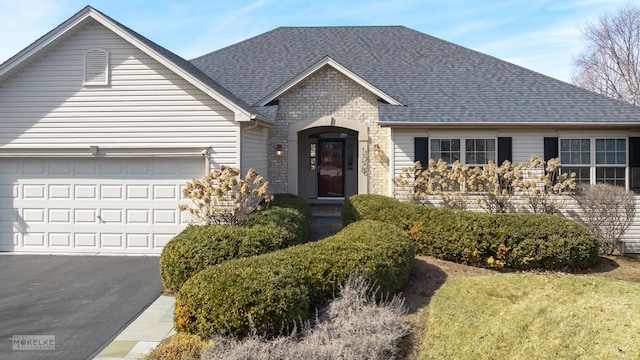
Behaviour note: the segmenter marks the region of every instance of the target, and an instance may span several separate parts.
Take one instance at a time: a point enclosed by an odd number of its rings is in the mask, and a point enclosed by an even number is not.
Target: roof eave
[[[550,126],[558,128],[569,127],[574,127],[578,126],[583,127],[594,127],[598,128],[607,127],[640,127],[640,122],[542,122],[538,121],[530,122],[490,122],[468,121],[463,122],[455,121],[429,122],[405,121],[380,121],[377,123],[381,126],[390,127],[449,127],[453,126],[476,127],[485,127],[489,126],[496,127],[502,126],[519,127],[548,127]]]
[[[108,18],[98,11],[94,10],[92,13],[99,22],[148,55],[168,68],[223,105],[234,112],[234,120],[240,122],[254,120],[258,115],[244,109],[241,105],[237,104],[203,82],[202,81],[156,51],[121,27],[114,23]]]
[[[97,10],[90,6],[87,6],[51,31],[8,60],[4,63],[0,65],[0,78],[20,64],[35,55],[86,19],[91,18],[112,31],[122,38],[177,74],[215,100],[219,102],[234,113],[234,120],[240,122],[249,121],[258,118],[262,121],[269,122],[273,122],[261,116],[246,109],[241,105],[234,102],[164,56],[139,39],[128,31]]]
[[[35,55],[54,41],[62,36],[90,16],[91,12],[96,10],[89,6],[87,6],[49,32],[38,39],[0,65],[0,78],[1,78],[22,63]]]

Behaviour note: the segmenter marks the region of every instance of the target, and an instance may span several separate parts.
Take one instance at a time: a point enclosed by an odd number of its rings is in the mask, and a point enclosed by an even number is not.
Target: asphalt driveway
[[[85,359],[93,357],[130,322],[160,295],[162,288],[159,272],[159,257],[24,255],[14,255],[0,254],[0,359]],[[48,335],[54,337],[55,350],[13,350],[13,335]],[[40,345],[47,346],[48,337],[42,339]]]

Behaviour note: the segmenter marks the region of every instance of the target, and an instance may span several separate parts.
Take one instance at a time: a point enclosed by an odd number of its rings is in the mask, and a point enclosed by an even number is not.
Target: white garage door
[[[23,251],[49,253],[53,252],[153,254],[160,253],[163,245],[185,226],[185,220],[177,209],[185,181],[203,176],[205,166],[203,158],[186,158],[122,159],[0,159],[0,251]]]

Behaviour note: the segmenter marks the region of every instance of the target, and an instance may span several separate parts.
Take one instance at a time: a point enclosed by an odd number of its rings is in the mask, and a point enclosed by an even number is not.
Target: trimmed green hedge
[[[382,195],[370,194],[365,195],[353,195],[343,202],[341,210],[341,217],[342,225],[346,226],[354,222],[365,219],[378,220],[371,217],[387,208],[397,208],[403,204],[397,199]]]
[[[318,308],[324,305],[334,296],[339,284],[355,273],[361,274],[378,287],[377,294],[381,295],[397,291],[407,281],[414,254],[413,244],[406,234],[395,227],[384,223],[365,220],[352,224],[335,235],[317,242],[309,243],[250,258],[237,259],[208,267],[188,280],[177,295],[174,319],[176,330],[207,336],[215,332],[242,337],[251,333],[253,324],[258,334],[277,335],[302,319],[306,319]]]
[[[369,219],[391,223],[406,231],[415,242],[418,253],[437,257],[446,260],[484,267],[523,269],[581,269],[594,265],[597,260],[598,249],[594,236],[586,227],[572,220],[553,215],[539,214],[499,214],[454,210],[408,204],[389,198],[381,200],[386,206],[379,206],[380,195],[357,195],[348,199],[343,206],[342,220]]]
[[[239,226],[221,225],[190,225],[168,242],[163,249],[160,260],[160,271],[163,284],[169,290],[177,292],[188,278],[210,265],[237,258],[253,256],[303,243],[307,241],[311,218],[311,208],[301,197],[289,194],[276,194],[267,208],[253,214],[245,224]]]

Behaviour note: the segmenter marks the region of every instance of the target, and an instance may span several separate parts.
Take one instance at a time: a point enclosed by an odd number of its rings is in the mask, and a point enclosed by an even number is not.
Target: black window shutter
[[[420,161],[423,168],[426,168],[428,165],[428,137],[415,137],[414,140],[414,147],[415,161]]]
[[[640,137],[629,137],[629,155],[630,177],[630,187],[636,194],[640,193]]]
[[[640,137],[630,137],[629,140],[629,165],[632,167],[640,167]]]
[[[498,137],[498,158],[497,165],[501,165],[504,161],[508,161],[512,162],[512,137]]]
[[[544,137],[544,161],[548,161],[549,159],[556,158],[559,156],[558,149],[558,138],[556,137]]]

